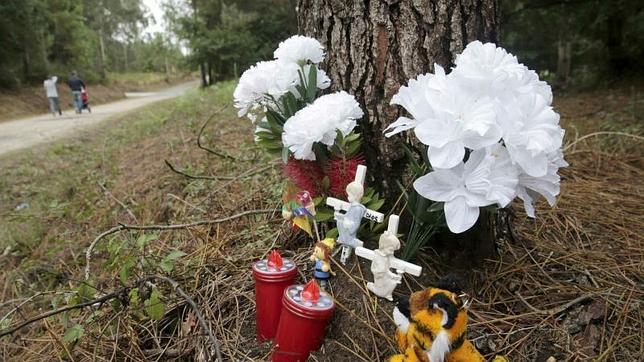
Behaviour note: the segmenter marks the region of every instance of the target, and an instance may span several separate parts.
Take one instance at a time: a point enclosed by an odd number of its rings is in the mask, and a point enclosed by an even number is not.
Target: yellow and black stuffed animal
[[[399,348],[404,353],[391,356],[388,362],[485,362],[484,358],[466,338],[466,331],[468,318],[466,301],[462,300],[463,295],[457,278],[449,276],[440,280],[436,288],[431,288],[412,294],[408,303],[399,302],[393,313],[394,320],[397,325],[396,338]],[[496,357],[493,361],[498,362],[508,361],[502,357]]]

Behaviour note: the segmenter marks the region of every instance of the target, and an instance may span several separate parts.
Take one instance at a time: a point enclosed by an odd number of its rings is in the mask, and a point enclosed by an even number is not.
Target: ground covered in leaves
[[[174,285],[159,277],[170,277],[193,300],[217,341],[224,360],[270,360],[271,343],[258,344],[255,339],[253,282],[249,265],[275,247],[299,262],[301,282],[311,277],[310,242],[282,223],[279,212],[272,212],[279,206],[282,184],[280,164],[254,147],[249,123],[237,119],[231,107],[220,109],[230,100],[233,84],[220,84],[213,89],[147,108],[74,139],[0,159],[0,334],[48,311],[79,303],[89,303],[89,307],[68,311],[31,323],[10,335],[0,337],[0,359],[9,361],[94,360],[210,360],[216,349],[201,326],[195,312]],[[540,203],[536,221],[526,218],[519,204],[514,205],[514,237],[498,240],[498,257],[471,268],[457,269],[437,250],[426,248],[416,260],[425,269],[422,278],[407,278],[397,290],[399,297],[433,284],[440,276],[457,271],[469,281],[468,292],[473,299],[469,337],[488,358],[501,353],[513,361],[581,360],[638,361],[644,353],[641,304],[644,279],[642,167],[642,95],[637,87],[558,96],[556,106],[567,130],[565,155],[571,167],[562,170],[562,194],[555,209]],[[323,347],[310,358],[315,361],[381,361],[396,352],[391,315],[393,304],[366,293],[365,282],[371,278],[368,265],[354,259],[344,268],[335,264],[337,275],[330,288],[338,303]],[[94,243],[96,248],[89,255],[89,279],[85,279],[87,248]],[[161,228],[132,229],[121,226],[157,225]],[[210,118],[200,139],[201,148],[196,144],[203,125]],[[164,226],[195,223],[167,230]],[[114,295],[103,303],[92,301]]]

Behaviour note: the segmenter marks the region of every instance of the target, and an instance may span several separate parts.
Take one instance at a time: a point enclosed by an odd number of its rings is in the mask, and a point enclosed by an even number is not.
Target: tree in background
[[[530,67],[540,70],[543,75],[556,86],[564,88],[570,85],[590,85],[600,81],[620,79],[625,76],[641,75],[641,67],[637,66],[644,55],[644,3],[636,0],[617,0],[609,1],[587,0],[508,0],[502,2],[503,8],[502,40],[504,45],[526,62]]]
[[[200,68],[203,86],[214,84],[215,80],[237,77],[241,71],[253,64],[259,59],[272,59],[272,52],[279,42],[296,32],[295,5],[292,0],[258,0],[254,1],[234,0],[176,0],[169,4],[167,9],[172,27],[181,38],[187,41],[191,52],[189,58],[192,64]]]
[[[146,9],[141,0],[82,0],[3,0],[0,4],[0,37],[3,47],[0,53],[0,88],[14,88],[26,83],[39,83],[50,73],[65,75],[73,69],[79,70],[87,81],[105,80],[107,71],[166,71],[176,68],[181,64],[183,56],[177,41],[171,35],[155,36],[142,36],[142,30],[147,23]],[[153,55],[163,57],[152,61],[143,60]]]

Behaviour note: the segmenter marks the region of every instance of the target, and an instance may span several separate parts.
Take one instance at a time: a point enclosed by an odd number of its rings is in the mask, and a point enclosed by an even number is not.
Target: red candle
[[[256,325],[257,337],[260,342],[274,337],[277,329],[282,307],[281,299],[285,288],[294,283],[297,272],[297,268],[295,264],[292,260],[286,258],[282,258],[276,250],[273,250],[267,259],[261,260],[254,263],[252,267],[255,284],[256,312]]]
[[[275,341],[276,345],[272,357],[272,362],[302,362],[308,359],[310,352],[317,350],[321,346],[325,333],[326,325],[335,308],[333,298],[327,293],[321,290],[314,279],[305,285],[292,285],[284,291],[282,302],[283,306]]]

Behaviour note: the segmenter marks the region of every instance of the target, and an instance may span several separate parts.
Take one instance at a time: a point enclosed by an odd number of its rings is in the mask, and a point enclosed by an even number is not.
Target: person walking
[[[58,78],[55,76],[48,76],[50,77],[43,82],[49,104],[50,111],[51,111],[53,116],[55,117],[57,113],[62,116],[62,112],[60,106],[59,98],[57,90],[57,85],[56,85]]]
[[[80,114],[83,106],[81,95],[82,90],[85,86],[84,82],[80,79],[76,71],[72,71],[69,79],[68,80],[68,85],[71,90],[75,109],[77,114]]]

